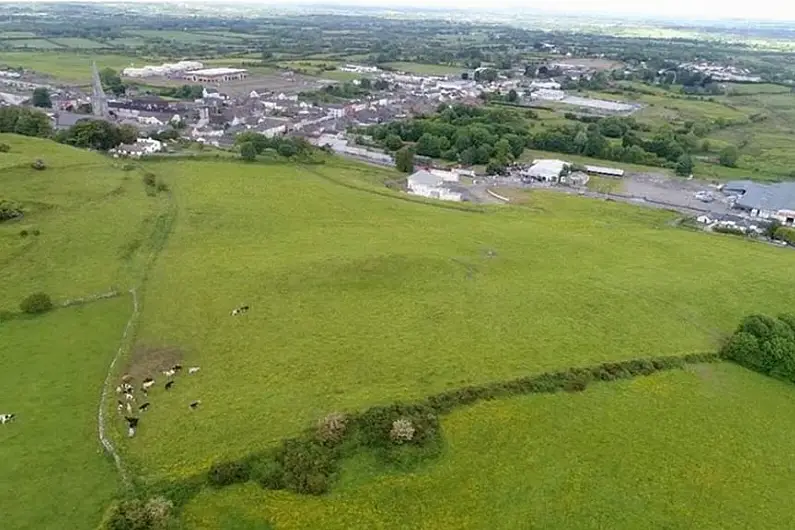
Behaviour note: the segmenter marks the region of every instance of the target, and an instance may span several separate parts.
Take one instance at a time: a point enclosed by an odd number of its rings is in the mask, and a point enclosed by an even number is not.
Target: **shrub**
[[[12,201],[4,200],[0,199],[0,222],[18,218],[23,216],[23,212],[21,206],[17,203]]]
[[[581,392],[587,389],[588,381],[585,379],[574,379],[576,380],[567,381],[564,385],[564,390],[568,392]]]
[[[236,483],[240,483],[248,481],[250,476],[250,471],[247,465],[241,462],[233,462],[227,462],[217,463],[212,466],[208,474],[208,481],[215,486],[226,486]]]
[[[144,185],[148,187],[155,187],[156,185],[156,175],[152,173],[148,172],[145,172],[142,178]]]
[[[356,418],[357,425],[362,443],[367,446],[377,448],[389,447],[393,445],[391,433],[395,420],[406,419],[410,421],[415,431],[411,439],[411,444],[422,445],[437,438],[439,427],[435,410],[427,404],[417,404],[409,405],[395,404],[390,406],[378,407],[372,407]]]
[[[32,232],[33,235],[35,236],[39,236],[41,232],[40,231],[39,229],[34,229]]]
[[[9,152],[11,148],[10,147],[8,144],[4,143],[0,143],[0,153],[5,153]]]
[[[169,190],[168,186],[165,182],[161,181],[158,181],[156,186],[156,190],[159,192],[164,192]]]
[[[330,478],[336,467],[337,454],[335,450],[314,440],[294,439],[286,440],[276,457],[276,465],[282,469],[281,483],[284,488],[297,493],[303,493],[317,495],[324,493],[328,490]]]
[[[340,442],[343,438],[347,429],[347,418],[344,414],[335,412],[327,415],[318,422],[317,431],[318,438],[321,442],[334,444]]]
[[[43,170],[47,168],[47,166],[45,162],[41,159],[36,159],[31,165],[31,167],[35,170]]]
[[[136,499],[126,500],[119,503],[112,508],[109,516],[105,523],[105,527],[109,530],[156,530],[166,528],[173,509],[173,504],[162,496],[149,499],[145,504],[142,500]]]
[[[410,442],[413,438],[416,431],[411,421],[406,418],[401,418],[392,422],[392,427],[389,434],[391,440],[396,443],[401,444],[405,442]]]
[[[24,238],[25,236],[26,238],[29,234],[27,230],[24,229],[20,231],[19,235]]]
[[[20,308],[24,313],[33,314],[38,314],[46,312],[53,308],[53,303],[50,297],[46,293],[41,292],[28,295],[20,304]]]
[[[251,471],[250,469],[251,478],[259,483],[263,487],[267,489],[277,490],[285,488],[283,479],[284,475],[284,469],[280,461],[276,460],[271,454],[266,457],[256,460],[251,463]]]

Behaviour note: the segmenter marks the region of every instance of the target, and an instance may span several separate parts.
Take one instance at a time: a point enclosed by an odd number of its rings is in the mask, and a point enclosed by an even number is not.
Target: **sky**
[[[740,18],[775,21],[795,21],[795,3],[791,0],[610,0],[338,0],[264,0],[260,1],[246,0],[222,0],[226,3],[255,3],[261,6],[269,4],[283,4],[298,5],[321,4],[332,5],[337,4],[386,7],[399,6],[404,8],[419,7],[489,10],[504,9],[582,14],[594,13],[648,15],[669,17],[713,19]],[[190,4],[192,0],[181,0],[182,3]]]

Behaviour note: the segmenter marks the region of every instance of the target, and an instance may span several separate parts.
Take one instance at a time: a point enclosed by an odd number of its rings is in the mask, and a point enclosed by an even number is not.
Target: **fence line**
[[[117,469],[125,486],[129,487],[131,484],[128,476],[121,459],[113,443],[106,435],[106,421],[107,399],[115,366],[122,354],[125,348],[128,335],[138,315],[139,310],[136,290],[133,287],[130,291],[132,296],[133,304],[133,311],[125,327],[118,350],[110,364],[103,386],[100,401],[98,412],[98,434],[100,442],[106,451],[112,456]]]

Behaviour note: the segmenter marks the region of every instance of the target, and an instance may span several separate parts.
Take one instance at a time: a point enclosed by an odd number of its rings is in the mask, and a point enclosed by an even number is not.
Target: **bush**
[[[343,438],[347,429],[347,417],[341,413],[330,413],[320,420],[317,427],[317,436],[320,442],[334,444],[339,443]]]
[[[53,307],[53,303],[50,297],[46,293],[41,292],[28,295],[20,304],[20,308],[24,313],[33,314],[37,314],[44,313],[51,310]]]
[[[45,162],[41,159],[36,159],[31,165],[32,168],[36,170],[43,170],[47,168],[47,166]]]
[[[9,152],[11,148],[10,147],[8,144],[4,143],[0,143],[0,153],[5,153]]]
[[[227,462],[217,463],[212,466],[208,474],[208,481],[215,486],[226,486],[236,483],[240,483],[248,481],[250,477],[250,471],[247,465],[241,462],[233,462]]]
[[[173,503],[163,497],[150,498],[147,502],[136,499],[122,501],[112,508],[110,515],[105,523],[105,527],[109,530],[157,530],[166,528],[173,509]]]
[[[27,237],[29,234],[27,230],[24,229],[20,231],[19,236],[25,238],[23,237]]]
[[[142,178],[144,185],[148,187],[155,187],[156,185],[156,175],[152,173],[148,172],[145,172]]]
[[[396,443],[400,444],[412,441],[416,430],[410,420],[406,418],[400,418],[392,422],[392,427],[389,434],[391,440]]]
[[[162,181],[158,181],[156,186],[156,190],[159,192],[165,192],[169,190],[169,189],[168,185],[164,182]]]
[[[33,235],[35,236],[39,236],[41,232],[40,231],[39,229],[34,229],[32,232]]]
[[[13,201],[5,200],[0,199],[0,222],[18,218],[22,217],[23,213],[21,205]]]
[[[318,495],[326,492],[329,488],[330,478],[336,467],[337,452],[333,449],[313,440],[294,439],[285,441],[281,449],[276,456],[276,462],[274,469],[281,468],[282,472],[280,483],[286,489],[298,493]]]

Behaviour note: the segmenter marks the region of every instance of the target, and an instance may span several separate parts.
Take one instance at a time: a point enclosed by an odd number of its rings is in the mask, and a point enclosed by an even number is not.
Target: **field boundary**
[[[139,307],[136,289],[133,288],[129,291],[132,296],[133,306],[133,310],[131,315],[127,322],[122,335],[119,346],[110,364],[103,384],[98,412],[98,436],[101,443],[105,450],[112,456],[115,465],[124,485],[128,488],[131,484],[129,478],[120,456],[113,443],[106,434],[106,419],[107,399],[110,387],[111,378],[114,372],[115,367],[118,361],[121,357],[126,345],[128,336],[139,314]]]

